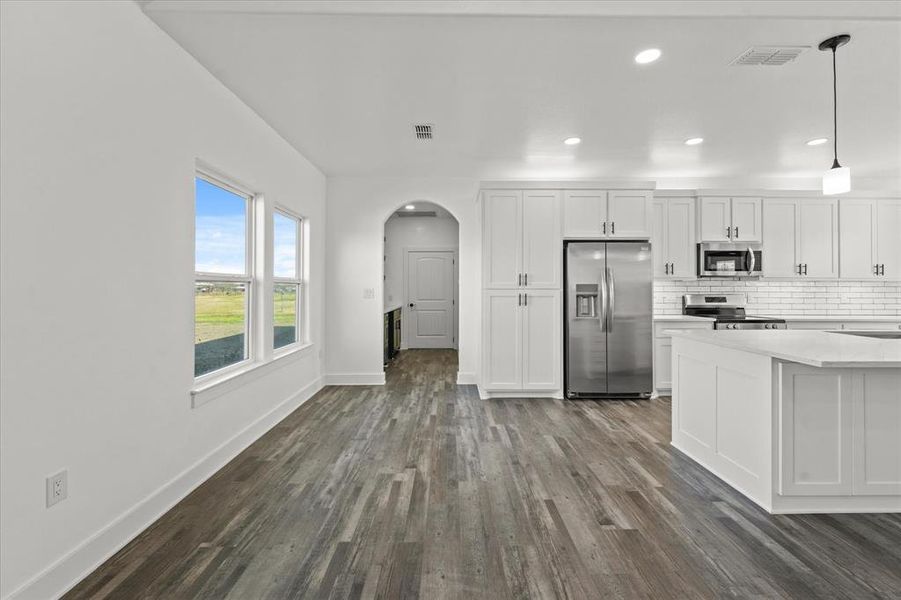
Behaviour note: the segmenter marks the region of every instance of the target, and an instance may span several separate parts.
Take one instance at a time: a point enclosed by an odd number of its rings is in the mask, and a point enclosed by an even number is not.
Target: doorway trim
[[[403,247],[403,292],[404,296],[402,304],[401,329],[402,333],[401,350],[409,349],[408,343],[409,327],[404,325],[410,322],[409,301],[409,255],[413,252],[448,252],[453,254],[453,276],[454,280],[452,301],[453,307],[452,313],[453,317],[453,349],[458,350],[459,338],[459,270],[458,247],[446,247],[442,246],[426,247],[414,246],[410,247]]]

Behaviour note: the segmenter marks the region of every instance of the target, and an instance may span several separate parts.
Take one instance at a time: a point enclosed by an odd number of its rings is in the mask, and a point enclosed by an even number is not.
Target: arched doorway
[[[424,201],[416,201],[401,206],[390,214],[384,223],[383,252],[383,339],[384,363],[387,371],[401,353],[409,349],[456,349],[459,338],[459,223],[451,213],[436,203]]]

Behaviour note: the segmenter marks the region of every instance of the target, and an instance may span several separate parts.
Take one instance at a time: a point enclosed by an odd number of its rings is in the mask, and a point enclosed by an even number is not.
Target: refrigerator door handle
[[[607,309],[607,332],[613,332],[613,321],[615,306],[615,280],[612,268],[607,267],[608,289],[609,299]]]
[[[605,332],[607,328],[608,293],[605,273],[602,271],[599,278],[599,283],[601,303],[598,318],[600,327],[600,331]]]

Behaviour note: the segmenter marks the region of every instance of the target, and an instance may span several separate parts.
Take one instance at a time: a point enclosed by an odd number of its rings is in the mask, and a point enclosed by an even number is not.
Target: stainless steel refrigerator
[[[624,398],[647,397],[652,393],[652,276],[651,243],[644,241],[588,242],[570,241],[564,244],[565,301],[564,378],[566,398]]]

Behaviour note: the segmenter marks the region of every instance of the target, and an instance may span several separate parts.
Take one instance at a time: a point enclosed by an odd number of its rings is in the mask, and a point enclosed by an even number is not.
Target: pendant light
[[[834,134],[833,138],[834,146],[834,160],[832,166],[823,176],[822,186],[824,195],[833,195],[850,191],[850,169],[839,164],[837,157],[837,89],[836,66],[836,50],[850,41],[850,35],[842,34],[825,40],[819,44],[819,50],[824,51],[831,50],[833,65],[833,112]]]

